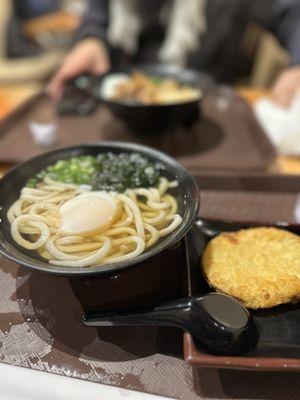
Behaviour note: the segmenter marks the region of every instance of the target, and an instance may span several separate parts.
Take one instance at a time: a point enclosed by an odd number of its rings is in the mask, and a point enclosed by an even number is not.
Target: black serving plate
[[[145,261],[180,241],[192,226],[196,218],[199,206],[199,190],[194,178],[175,160],[163,153],[148,147],[139,145],[120,142],[105,142],[97,144],[89,144],[80,146],[64,148],[45,153],[19,165],[6,174],[0,182],[0,205],[1,209],[0,236],[0,253],[17,263],[36,270],[63,275],[90,275],[104,273],[114,273]],[[152,161],[161,163],[164,167],[162,174],[171,180],[178,180],[179,186],[171,191],[178,203],[178,211],[183,220],[180,226],[171,234],[163,238],[156,244],[134,259],[122,262],[90,268],[53,266],[45,261],[36,253],[32,251],[27,251],[16,244],[10,235],[10,225],[7,218],[7,212],[10,206],[19,196],[20,191],[27,180],[49,165],[54,163],[58,160],[86,154],[94,155],[109,151],[114,153],[127,152],[137,152],[147,157]]]
[[[205,367],[243,369],[272,370],[283,370],[300,371],[300,304],[293,305],[287,304],[264,310],[250,310],[258,329],[259,333],[258,345],[254,350],[242,356],[219,356],[208,354],[200,343],[196,343],[189,334],[185,334],[184,341],[184,350],[185,360],[191,364]],[[196,224],[186,237],[186,243],[188,240],[188,290],[189,294],[194,296],[207,293],[213,291],[207,283],[201,272],[200,264],[203,251],[209,241],[218,234],[222,232],[236,231],[242,229],[261,225],[261,223],[236,223],[224,222],[213,220],[197,220]],[[275,225],[274,226],[289,230],[295,233],[300,233],[300,227],[296,225]]]

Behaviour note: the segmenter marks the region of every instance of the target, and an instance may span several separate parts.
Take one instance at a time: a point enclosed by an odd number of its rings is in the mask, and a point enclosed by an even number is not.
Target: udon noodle
[[[167,193],[168,189],[176,186],[178,182],[170,182],[165,178],[160,177],[158,187],[127,189],[124,193],[108,192],[119,209],[118,216],[106,231],[96,234],[88,234],[82,235],[62,233],[60,229],[61,223],[61,207],[69,201],[85,193],[92,193],[90,187],[53,181],[47,175],[41,184],[36,188],[23,187],[20,197],[10,208],[7,215],[11,226],[11,233],[14,240],[22,247],[29,250],[36,250],[44,258],[54,265],[76,267],[86,267],[114,263],[124,261],[140,255],[146,249],[153,245],[162,237],[171,233],[180,225],[182,218],[177,212],[177,203],[174,197]]]

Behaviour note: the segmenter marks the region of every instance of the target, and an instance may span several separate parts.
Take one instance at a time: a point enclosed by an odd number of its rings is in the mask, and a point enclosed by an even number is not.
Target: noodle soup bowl
[[[82,76],[75,79],[73,83],[77,89],[81,89],[92,95],[108,108],[114,115],[125,123],[130,130],[139,134],[161,134],[166,130],[178,125],[189,126],[199,118],[201,106],[202,97],[216,85],[209,75],[192,69],[184,69],[169,65],[155,64],[149,65],[138,65],[133,68],[125,68],[112,70],[101,76]],[[115,100],[110,96],[114,93],[116,85],[130,75],[135,71],[141,72],[149,77],[162,80],[171,79],[183,85],[187,85],[194,89],[199,89],[199,97],[189,99],[185,101],[175,101],[163,104],[146,104],[133,101]]]
[[[0,236],[0,251],[3,255],[17,263],[33,270],[59,275],[72,276],[76,277],[83,276],[105,274],[115,274],[134,266],[147,262],[153,257],[176,244],[182,239],[192,226],[197,216],[199,205],[199,192],[197,184],[193,177],[174,159],[163,153],[148,147],[120,142],[102,142],[95,144],[89,144],[73,147],[63,148],[46,153],[31,159],[17,166],[8,172],[0,181],[0,205],[1,209]],[[63,160],[82,155],[95,155],[110,152],[117,154],[122,153],[138,153],[152,161],[162,165],[161,175],[170,180],[178,180],[178,186],[168,191],[174,196],[178,204],[178,213],[182,218],[181,224],[171,233],[159,239],[159,241],[134,258],[114,263],[90,267],[59,266],[53,265],[41,257],[37,251],[24,249],[15,242],[11,234],[11,226],[7,216],[10,206],[19,198],[21,190],[25,185],[28,179],[34,178],[36,174],[50,165],[54,164],[59,160]]]

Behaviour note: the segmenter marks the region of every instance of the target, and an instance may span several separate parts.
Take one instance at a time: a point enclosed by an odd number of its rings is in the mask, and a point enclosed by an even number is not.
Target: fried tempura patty
[[[261,227],[246,229],[231,233],[223,233],[211,240],[205,249],[202,260],[203,271],[210,285],[218,291],[228,294],[240,300],[249,308],[269,308],[284,303],[300,301],[300,237],[292,233],[276,228]]]

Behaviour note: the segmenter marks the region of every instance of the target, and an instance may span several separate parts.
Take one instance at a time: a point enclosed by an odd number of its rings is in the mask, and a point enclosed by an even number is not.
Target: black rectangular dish
[[[268,309],[251,311],[259,331],[259,340],[256,349],[242,356],[220,356],[208,354],[199,343],[196,344],[192,337],[188,334],[184,333],[184,356],[186,361],[190,364],[204,367],[257,370],[300,371],[300,306],[289,304]],[[261,224],[255,224],[229,223],[210,220],[198,220],[195,226],[190,232],[186,238],[189,243],[189,249],[188,288],[189,294],[193,296],[206,293],[212,290],[207,283],[202,274],[200,266],[201,256],[205,247],[210,239],[222,232],[236,231],[253,226],[258,226]],[[300,233],[300,229],[299,225],[290,225],[283,228],[296,233]]]

